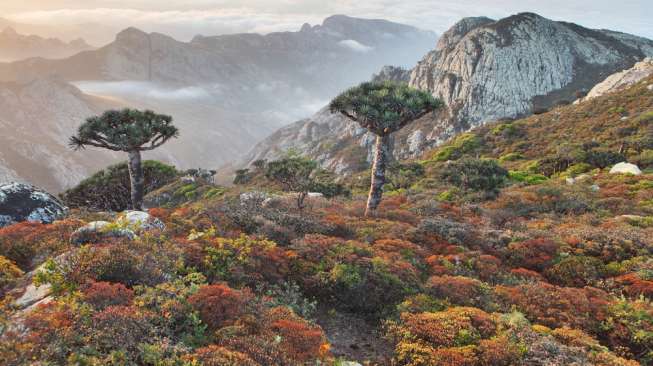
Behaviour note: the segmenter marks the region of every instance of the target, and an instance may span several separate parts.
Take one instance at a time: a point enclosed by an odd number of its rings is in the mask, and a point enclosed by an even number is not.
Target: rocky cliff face
[[[449,106],[452,119],[458,130],[473,127],[488,121],[509,117],[516,117],[528,114],[536,107],[548,107],[561,100],[573,100],[575,91],[590,88],[610,74],[632,65],[646,56],[653,54],[653,41],[615,32],[589,29],[570,23],[556,22],[531,13],[522,13],[497,21],[484,18],[465,19],[443,35],[434,51],[428,54],[412,72],[410,84],[415,87],[430,91]]]
[[[424,150],[436,146],[452,136],[489,121],[526,115],[536,107],[548,107],[562,100],[574,100],[576,91],[590,88],[610,74],[629,67],[642,58],[653,53],[653,41],[630,35],[606,30],[590,30],[574,24],[552,21],[535,14],[523,13],[497,21],[487,18],[465,18],[441,36],[435,49],[426,55],[411,72],[409,83],[414,87],[429,91],[447,103],[448,109],[434,117],[427,117],[407,127],[396,136],[394,154],[401,159],[420,156]],[[356,170],[370,161],[373,137],[342,118],[323,110],[316,115],[280,130],[258,145],[248,156],[249,164],[255,159],[274,159],[284,150],[292,148],[315,158],[326,167],[345,173]],[[394,79],[389,69],[379,73],[381,79]]]

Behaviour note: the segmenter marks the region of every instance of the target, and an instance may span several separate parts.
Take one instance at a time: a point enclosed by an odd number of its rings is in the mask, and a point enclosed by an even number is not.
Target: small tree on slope
[[[369,216],[375,211],[381,201],[385,179],[385,171],[390,158],[390,135],[423,116],[442,107],[443,103],[428,93],[412,88],[405,84],[387,81],[383,82],[366,82],[341,94],[331,102],[330,109],[332,113],[339,113],[356,122],[376,135],[376,149],[373,163],[371,185],[365,215]]]
[[[155,113],[151,111],[142,111],[130,109],[105,111],[102,115],[89,118],[80,126],[76,135],[70,138],[70,146],[76,150],[90,146],[103,148],[114,151],[123,151],[128,153],[128,166],[130,178],[132,208],[136,210],[142,210],[144,177],[141,161],[141,152],[155,149],[162,145],[170,139],[178,136],[178,130],[172,123],[172,117]]]

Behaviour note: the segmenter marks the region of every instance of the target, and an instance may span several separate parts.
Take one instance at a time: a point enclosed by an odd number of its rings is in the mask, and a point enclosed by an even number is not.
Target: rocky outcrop
[[[442,36],[435,50],[427,55],[412,72],[411,86],[430,91],[449,106],[453,125],[456,130],[463,130],[497,119],[527,115],[536,107],[548,107],[561,100],[573,100],[575,92],[590,88],[610,74],[632,66],[635,62],[653,54],[653,41],[629,35],[608,31],[587,29],[575,24],[553,21],[531,13],[522,13],[497,21],[481,18],[465,19]]]
[[[610,76],[603,81],[593,87],[586,96],[576,102],[583,102],[606,94],[615,92],[621,89],[625,88],[638,82],[653,74],[653,58],[645,58],[645,59],[637,63],[631,68],[616,73]]]
[[[408,83],[410,80],[411,70],[406,69],[401,67],[391,66],[384,66],[378,74],[376,74],[372,77],[372,81],[382,81],[386,80],[398,82],[403,82]]]
[[[67,209],[58,199],[46,192],[25,184],[17,183],[9,183],[0,185],[0,228],[15,222],[29,221],[30,222],[51,223],[56,220],[63,218],[67,214]]]
[[[119,215],[114,222],[102,221],[93,221],[79,228],[71,235],[70,242],[76,244],[97,243],[110,238],[122,238],[128,240],[135,240],[139,234],[150,232],[163,232],[166,228],[165,224],[159,219],[150,215],[149,213],[142,211],[125,211]]]

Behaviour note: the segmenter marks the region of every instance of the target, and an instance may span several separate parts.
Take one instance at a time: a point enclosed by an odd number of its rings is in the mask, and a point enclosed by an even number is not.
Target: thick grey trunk
[[[383,191],[383,187],[385,183],[385,173],[390,157],[390,142],[391,140],[389,135],[382,136],[377,136],[374,160],[371,179],[371,185],[366,209],[365,216],[369,216],[373,214],[381,202]]]
[[[129,161],[128,162],[128,168],[130,177],[132,209],[135,210],[142,210],[144,187],[144,178],[141,160],[141,156],[140,151],[136,150],[128,152]]]

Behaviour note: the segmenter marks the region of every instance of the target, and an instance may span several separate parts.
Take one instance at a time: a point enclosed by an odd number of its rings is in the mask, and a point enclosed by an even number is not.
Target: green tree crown
[[[337,97],[330,104],[331,113],[340,113],[357,122],[363,127],[380,136],[387,135],[399,130],[411,122],[443,106],[441,101],[433,97],[430,93],[411,88],[407,84],[389,81],[381,82],[367,82],[348,90]]]
[[[143,111],[131,109],[124,109],[119,111],[115,110],[106,111],[102,115],[88,118],[79,128],[76,136],[71,137],[70,142],[71,147],[77,150],[89,145],[116,151],[142,151],[155,149],[170,139],[178,136],[179,131],[172,123],[172,117],[155,113],[149,110]]]

